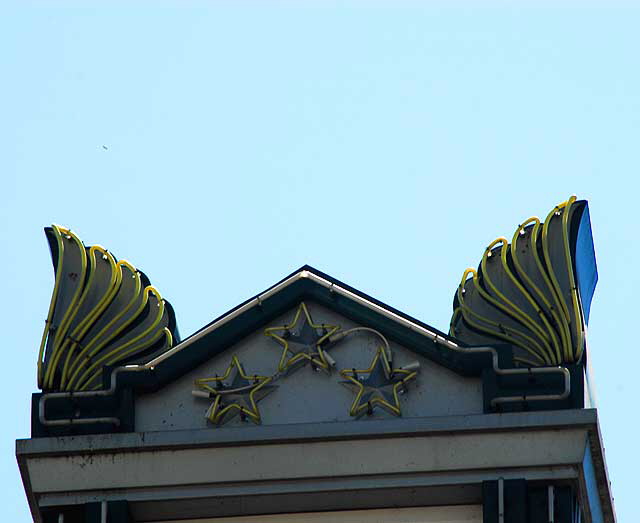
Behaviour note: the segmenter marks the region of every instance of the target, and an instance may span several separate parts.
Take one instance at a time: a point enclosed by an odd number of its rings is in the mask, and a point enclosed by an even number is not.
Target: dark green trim
[[[482,376],[483,384],[483,396],[484,412],[517,412],[531,410],[567,409],[584,408],[584,372],[582,364],[564,365],[570,371],[571,389],[569,397],[563,400],[547,401],[526,401],[501,404],[492,409],[491,402],[496,397],[541,395],[562,393],[564,389],[564,381],[561,374],[505,376],[496,374],[492,368],[483,370]]]
[[[553,521],[557,523],[578,523],[582,520],[582,512],[573,485],[565,483],[553,484],[527,481],[522,479],[504,480],[503,498],[504,502],[504,523],[549,523],[549,486],[553,486]],[[498,496],[498,481],[485,481],[482,486],[483,504],[483,523],[499,523]]]
[[[512,480],[504,480],[503,484],[504,516],[504,523],[527,523],[527,482],[523,479],[516,479]],[[482,483],[483,503],[483,523],[499,523],[499,481],[486,481]]]
[[[40,513],[43,523],[58,523],[61,513],[64,517],[64,523],[102,523],[102,511],[101,502],[94,502],[81,505],[74,505],[55,507],[49,507],[41,509]],[[123,500],[119,501],[107,501],[107,518],[106,523],[131,523],[132,521],[129,511],[128,502]]]
[[[128,502],[124,500],[118,501],[107,501],[107,514],[106,523],[130,523],[132,520],[129,511]],[[100,502],[99,502],[85,504],[85,523],[101,523],[102,508]]]
[[[59,515],[64,515],[64,523],[85,523],[85,513],[84,506],[80,505],[76,505],[72,506],[52,507],[44,508],[40,510],[40,514],[42,523],[59,523]]]
[[[49,398],[46,403],[46,420],[72,420],[83,418],[116,417],[121,421],[118,427],[110,423],[88,424],[71,424],[64,426],[46,426],[40,423],[39,416],[39,402],[44,393],[33,393],[32,398],[32,409],[31,434],[33,438],[41,437],[75,435],[134,431],[135,409],[134,393],[130,387],[119,387],[115,394],[102,396],[73,396],[65,398]]]
[[[554,502],[553,500],[554,521],[558,523],[578,523],[582,520],[578,517],[581,513],[578,501],[571,486],[569,485],[554,485],[553,494]],[[527,512],[528,518],[527,523],[549,523],[549,506],[548,485],[533,485],[529,484],[527,490],[527,499],[528,507]]]

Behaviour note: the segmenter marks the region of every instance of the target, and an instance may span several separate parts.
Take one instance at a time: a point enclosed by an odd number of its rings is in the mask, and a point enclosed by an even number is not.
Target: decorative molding
[[[485,251],[477,270],[472,268],[466,269],[454,298],[454,309],[450,325],[450,334],[471,345],[509,343],[514,349],[514,361],[517,365],[532,366],[550,366],[580,362],[586,345],[586,328],[588,321],[590,304],[597,280],[597,271],[587,201],[579,201],[573,196],[550,211],[544,222],[535,216],[526,220],[516,229],[510,244],[503,236],[491,242]]]
[[[77,235],[67,228],[53,225],[45,230],[49,242],[55,273],[55,284],[38,355],[38,387],[46,391],[83,391],[100,389],[103,384],[102,373],[104,367],[135,362],[141,358],[159,354],[169,349],[179,339],[172,307],[149,282],[148,277],[124,260],[119,261],[107,250],[99,246],[85,247]]]

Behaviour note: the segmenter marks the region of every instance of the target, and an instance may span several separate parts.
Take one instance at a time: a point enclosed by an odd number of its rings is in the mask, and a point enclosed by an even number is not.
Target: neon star
[[[214,399],[206,414],[207,419],[217,425],[223,424],[239,414],[243,420],[247,418],[259,425],[261,421],[260,412],[256,403],[277,387],[268,384],[272,381],[271,377],[247,374],[237,357],[233,356],[231,361],[223,376],[219,377],[195,379],[195,384],[200,390],[194,391],[194,395]],[[230,381],[226,381],[233,371],[234,374]]]
[[[274,338],[283,348],[278,367],[279,372],[286,372],[299,365],[303,366],[310,362],[313,367],[329,371],[330,365],[325,352],[321,347],[322,343],[339,330],[339,326],[323,324],[314,324],[306,306],[303,301],[298,308],[292,322],[286,325],[270,327],[265,330],[265,335]],[[322,334],[317,333],[321,328]]]
[[[401,409],[398,395],[400,391],[405,391],[408,383],[417,377],[417,371],[398,368],[391,368],[388,358],[383,348],[379,347],[369,368],[363,370],[349,369],[340,370],[340,375],[349,381],[340,382],[357,392],[350,409],[350,416],[359,417],[365,414],[371,415],[375,407],[379,406],[396,416],[401,416]],[[362,379],[361,375],[368,375]]]

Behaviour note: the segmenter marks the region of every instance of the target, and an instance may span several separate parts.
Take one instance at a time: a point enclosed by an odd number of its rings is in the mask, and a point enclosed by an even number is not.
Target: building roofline
[[[187,348],[196,341],[207,335],[244,312],[254,307],[260,307],[264,301],[297,281],[305,279],[324,287],[331,292],[339,292],[345,296],[359,301],[371,309],[381,313],[404,327],[413,328],[434,342],[447,348],[466,346],[467,345],[422,322],[320,271],[309,265],[304,265],[261,293],[247,300],[226,312],[179,343],[164,353],[147,362],[144,366],[153,367],[175,354]]]
[[[514,368],[511,346],[466,346],[453,338],[309,266],[305,265],[268,289],[222,315],[168,351],[144,363],[106,368],[103,374],[103,388],[98,391],[37,393],[32,397],[32,437],[56,435],[123,432],[135,430],[134,396],[157,391],[231,347],[236,343],[306,300],[325,306],[361,325],[374,328],[390,340],[443,367],[464,377],[482,377],[484,412],[523,410],[542,410],[583,407],[583,378],[581,365],[528,369]]]

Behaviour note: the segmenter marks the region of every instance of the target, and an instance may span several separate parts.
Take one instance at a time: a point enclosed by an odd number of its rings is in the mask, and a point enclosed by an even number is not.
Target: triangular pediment
[[[453,371],[465,376],[476,376],[484,365],[480,361],[486,359],[456,349],[465,344],[422,322],[405,314],[310,266],[304,266],[262,293],[235,307],[160,356],[146,362],[156,370],[152,386],[161,386],[181,376],[184,372],[194,368],[260,328],[266,328],[285,312],[305,302],[314,302],[348,318],[355,324],[376,329],[390,340],[394,340],[411,350]]]
[[[195,429],[256,423],[267,425],[347,421],[351,419],[375,419],[483,413],[481,379],[460,376],[401,344],[389,339],[373,325],[361,325],[330,307],[311,300],[297,303],[278,316],[255,329],[221,352],[154,393],[140,395],[136,400],[136,431]]]

